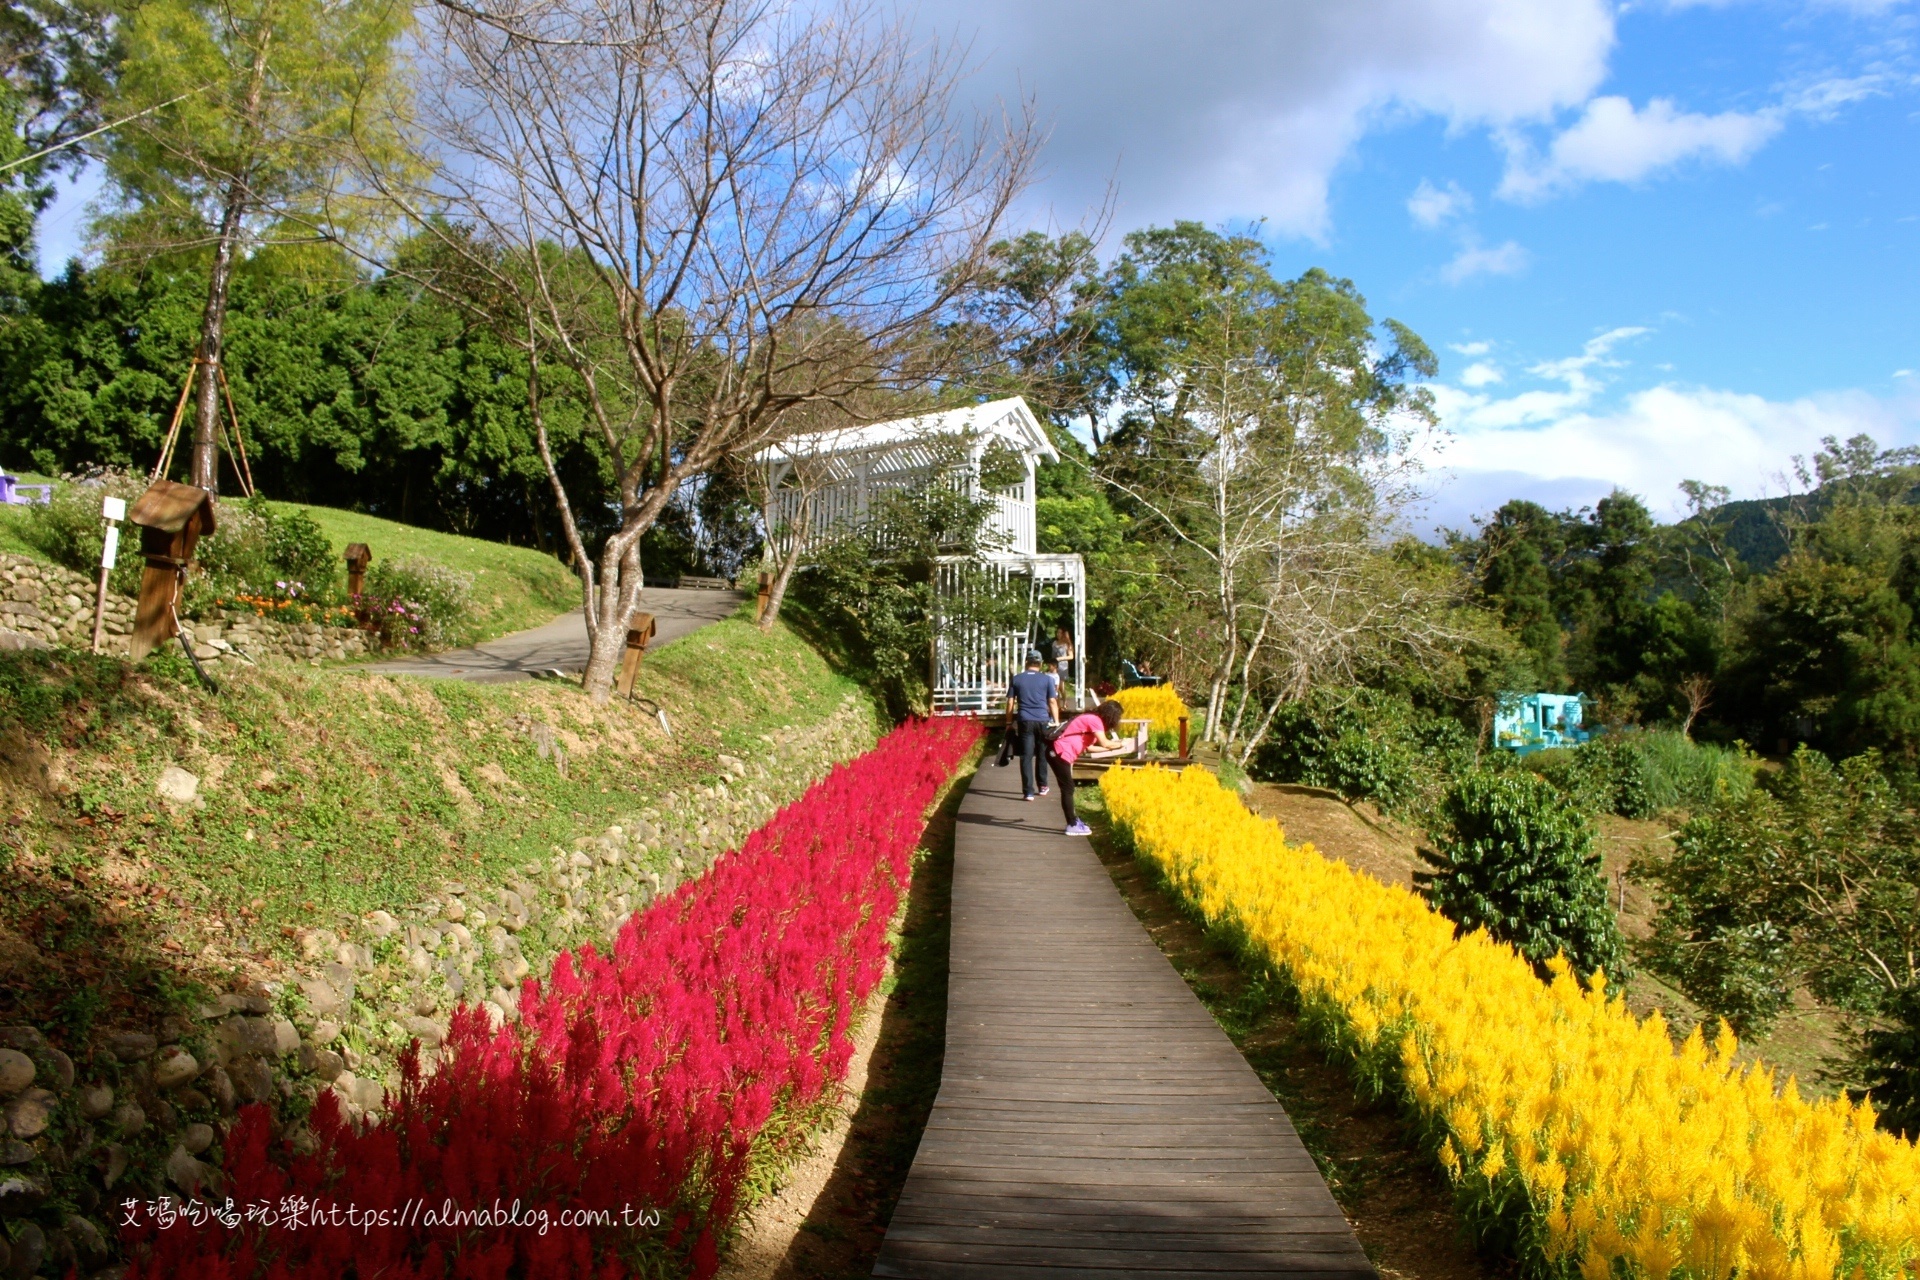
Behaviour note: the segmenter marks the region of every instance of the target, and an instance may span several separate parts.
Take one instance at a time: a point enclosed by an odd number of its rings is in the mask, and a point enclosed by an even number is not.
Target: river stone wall
[[[718,755],[719,776],[711,784],[670,792],[595,835],[582,835],[497,883],[451,882],[423,901],[371,912],[345,933],[313,928],[298,935],[304,961],[293,982],[246,985],[161,1022],[160,1034],[100,1029],[78,1063],[30,1026],[0,1027],[0,1276],[81,1274],[103,1280],[123,1274],[111,1240],[122,1200],[223,1194],[222,1140],[240,1105],[269,1103],[297,1143],[306,1140],[302,1119],[319,1089],[332,1089],[355,1121],[377,1121],[397,1080],[400,1053],[417,1038],[430,1071],[456,1002],[477,1003],[495,1023],[517,1020],[518,992],[525,977],[546,974],[558,952],[589,942],[605,945],[629,916],[704,871],[841,760],[870,748],[879,730],[870,704],[851,694],[828,718],[801,731],[788,726],[743,756]]]
[[[96,581],[67,569],[17,554],[0,553],[0,648],[51,647],[87,648],[91,641]],[[221,610],[204,619],[183,620],[196,657],[205,665],[270,659],[298,661],[351,658],[372,652],[372,637],[357,629],[306,623],[284,623],[244,610]],[[102,649],[121,655],[127,654],[134,616],[134,598],[108,592]]]

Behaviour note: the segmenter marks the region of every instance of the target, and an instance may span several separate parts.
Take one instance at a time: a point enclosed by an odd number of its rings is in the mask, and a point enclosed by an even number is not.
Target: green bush
[[[1635,731],[1603,736],[1579,747],[1550,749],[1519,758],[1521,765],[1558,786],[1577,806],[1594,813],[1607,812],[1630,818],[1646,818],[1671,809],[1702,810],[1721,798],[1740,798],[1751,788],[1754,761],[1741,750],[1692,743],[1676,731]]]
[[[54,486],[48,505],[29,508],[30,517],[20,529],[25,540],[45,556],[66,568],[92,576],[97,574],[105,536],[101,501],[108,496],[121,497],[130,508],[147,486],[145,475],[118,469],[110,469],[82,479],[67,476]],[[120,549],[110,581],[115,590],[126,595],[136,593],[141,573],[138,530],[123,524]]]
[[[387,648],[439,648],[463,642],[467,630],[472,577],[412,555],[390,560],[376,560],[369,568],[361,601]]]
[[[1250,765],[1255,779],[1328,787],[1351,800],[1368,799],[1391,813],[1417,813],[1432,806],[1456,772],[1471,767],[1474,754],[1472,737],[1456,720],[1420,711],[1406,697],[1360,688],[1340,696],[1324,692],[1305,702],[1282,706]]]
[[[1600,967],[1616,978],[1622,970],[1623,944],[1609,902],[1591,819],[1566,801],[1563,791],[1537,776],[1515,769],[1475,769],[1449,788],[1438,810],[1437,853],[1423,850],[1421,855],[1435,870],[1417,877],[1430,904],[1466,931],[1482,927],[1539,967],[1560,952],[1583,974]]]
[[[278,515],[259,497],[243,501],[221,501],[216,508],[216,531],[199,542],[181,600],[182,613],[191,617],[217,602],[242,594],[265,597],[290,596],[316,602],[332,597],[336,565],[332,546],[316,521],[305,510]],[[54,562],[90,575],[97,570],[104,540],[101,499],[116,495],[132,506],[149,485],[145,474],[111,468],[83,479],[67,477],[55,486],[49,505],[33,508],[21,531],[28,542]],[[137,593],[144,563],[139,553],[140,530],[123,524],[121,546],[110,584],[121,594]]]
[[[340,565],[330,540],[310,513],[303,509],[276,514],[262,502],[257,507],[266,520],[266,549],[268,561],[281,579],[300,586],[299,594],[309,598],[332,598]]]
[[[1692,742],[1675,730],[1648,730],[1632,734],[1627,739],[1643,759],[1650,796],[1655,810],[1685,809],[1700,812],[1722,799],[1740,800],[1751,788],[1757,761],[1742,748]]]
[[[1638,948],[1648,964],[1700,1003],[1748,1033],[1760,1032],[1785,1009],[1800,983],[1825,1003],[1870,1020],[1883,1015],[1900,991],[1904,961],[1889,967],[1886,957],[1908,955],[1920,928],[1920,817],[1885,776],[1878,756],[1869,752],[1837,764],[1803,746],[1781,771],[1737,797],[1726,796],[1681,826],[1671,857],[1637,863],[1633,874],[1654,887],[1657,906],[1653,932]]]
[[[1885,1009],[1886,1025],[1869,1030],[1865,1036],[1863,1057],[1870,1094],[1881,1113],[1880,1122],[1885,1128],[1920,1138],[1920,987],[1909,986],[1895,996]]]
[[[1549,749],[1520,758],[1524,767],[1557,786],[1575,806],[1588,813],[1612,813],[1631,818],[1646,818],[1657,812],[1647,763],[1628,738],[1608,736],[1577,747]]]

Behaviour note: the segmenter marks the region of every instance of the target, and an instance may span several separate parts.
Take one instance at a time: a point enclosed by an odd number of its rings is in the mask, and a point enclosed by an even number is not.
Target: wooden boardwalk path
[[[1065,837],[1055,799],[1021,802],[1017,767],[982,766],[961,808],[956,834],[949,1003],[941,1089],[875,1265],[874,1275],[932,1280],[985,1277],[1271,1276],[1363,1280],[1375,1274],[1285,1113],[1138,923],[1085,839]]]

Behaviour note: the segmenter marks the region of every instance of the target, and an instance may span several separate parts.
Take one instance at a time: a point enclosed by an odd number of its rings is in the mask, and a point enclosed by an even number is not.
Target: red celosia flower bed
[[[587,947],[558,959],[545,989],[530,979],[521,1000],[522,1023],[492,1031],[474,1010],[456,1012],[439,1070],[424,1080],[412,1060],[385,1122],[356,1134],[324,1093],[310,1118],[318,1150],[304,1157],[270,1136],[270,1118],[258,1107],[245,1110],[226,1139],[227,1187],[241,1224],[146,1226],[129,1233],[138,1277],[580,1277],[681,1270],[709,1276],[717,1265],[717,1239],[736,1211],[752,1148],[775,1117],[798,1118],[844,1075],[852,1050],[847,1025],[884,970],[888,926],[903,893],[928,803],[979,736],[970,722],[922,721],[899,727],[867,754],[838,768],[714,867],[625,924],[609,956]],[[441,1221],[443,1214],[496,1207],[519,1226]],[[610,1222],[573,1226],[563,1213],[609,1210]]]

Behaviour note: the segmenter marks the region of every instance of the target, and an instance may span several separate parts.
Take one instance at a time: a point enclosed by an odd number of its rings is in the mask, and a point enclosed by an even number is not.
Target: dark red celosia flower
[[[971,722],[940,720],[903,724],[867,754],[840,766],[698,878],[628,920],[607,956],[590,947],[557,957],[546,985],[525,983],[519,1023],[493,1031],[475,1009],[456,1010],[437,1071],[425,1076],[411,1050],[385,1122],[356,1133],[326,1092],[309,1116],[318,1147],[305,1157],[271,1136],[271,1118],[258,1106],[243,1111],[226,1139],[226,1193],[241,1207],[299,1199],[327,1210],[389,1210],[406,1221],[386,1226],[147,1226],[126,1232],[135,1277],[401,1280],[484,1277],[542,1280],[624,1276],[632,1264],[710,1276],[718,1265],[717,1241],[736,1211],[752,1151],[777,1116],[790,1124],[842,1080],[851,1056],[850,1019],[880,978],[888,953],[887,930],[905,888],[929,801],[979,738]],[[535,1226],[427,1225],[426,1210],[515,1205]],[[559,1225],[565,1210],[613,1210],[613,1225]],[[658,1227],[622,1225],[626,1207],[659,1211]]]

